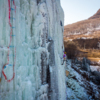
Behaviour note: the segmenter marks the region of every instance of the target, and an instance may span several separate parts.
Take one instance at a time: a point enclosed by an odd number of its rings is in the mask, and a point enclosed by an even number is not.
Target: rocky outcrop
[[[82,69],[78,64],[72,63],[72,65],[70,61],[68,61],[67,64],[67,71],[69,71],[69,74],[67,78],[67,96],[69,100],[71,99],[80,100],[85,100],[83,99],[88,100],[99,100],[100,96],[100,85],[96,84],[96,82],[93,82],[90,77],[92,76],[92,73],[88,72],[89,71],[82,70]],[[99,72],[98,74],[96,73],[94,74],[99,75]]]
[[[0,0],[0,32],[0,81],[1,79],[0,86],[0,100],[64,100],[66,99],[66,95],[65,74],[65,65],[61,65],[61,58],[59,57],[62,57],[64,48],[63,43],[63,35],[64,27],[63,29],[64,21],[64,14],[60,4],[60,0]]]
[[[88,100],[89,96],[86,92],[84,88],[79,84],[83,82],[81,82],[82,77],[79,75],[80,74],[76,72],[71,66],[71,62],[69,59],[67,62],[66,70],[69,71],[69,76],[68,74],[66,82],[67,86],[67,91],[66,89],[67,95],[67,99],[70,100],[83,100],[83,98],[86,100]]]
[[[95,84],[100,85],[100,72],[97,71],[93,71],[90,77],[90,78]]]
[[[90,72],[91,71],[90,68],[90,61],[84,57],[82,61],[82,66],[81,64],[82,69],[84,69],[86,71]]]
[[[74,65],[74,64],[78,66],[80,69],[76,68],[75,69],[78,73],[79,73],[85,78],[90,81],[94,82],[95,84],[100,85],[100,72],[96,71],[92,71],[90,68],[90,64],[91,64],[90,60],[88,60],[88,59],[84,57],[82,61],[80,61],[76,58],[74,62],[73,62],[73,66],[72,67],[75,68],[73,67]],[[87,71],[83,73],[83,72],[79,70],[82,70]]]

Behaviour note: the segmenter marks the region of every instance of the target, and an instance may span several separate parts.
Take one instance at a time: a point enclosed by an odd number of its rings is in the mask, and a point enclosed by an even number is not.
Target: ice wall
[[[62,65],[63,47],[63,25],[64,19],[63,21],[64,14],[63,16],[63,11],[60,5],[60,0],[4,0],[0,0],[0,100],[65,100],[66,98],[65,74],[65,64]],[[10,1],[11,8],[10,17],[10,21],[12,25],[12,28],[9,24],[9,8],[8,4]],[[13,77],[13,73],[15,73],[15,77],[12,81],[8,82],[7,81]],[[7,77],[6,81],[4,75],[2,73],[2,69]],[[16,10],[15,12],[15,7],[13,3],[13,1],[14,1],[16,6]],[[13,69],[14,61],[15,62],[14,71]],[[12,30],[12,34],[10,34],[11,32],[11,28]],[[11,43],[9,47],[9,45],[10,41]],[[11,42],[10,38],[12,38]],[[9,58],[9,62],[8,64],[8,60]],[[4,70],[3,68],[4,65]]]

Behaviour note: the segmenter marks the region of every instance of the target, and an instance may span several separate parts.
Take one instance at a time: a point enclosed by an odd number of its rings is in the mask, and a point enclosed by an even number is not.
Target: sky
[[[64,25],[75,23],[75,22],[87,19],[96,13],[100,8],[100,0],[59,0],[61,1],[61,5],[64,11]]]

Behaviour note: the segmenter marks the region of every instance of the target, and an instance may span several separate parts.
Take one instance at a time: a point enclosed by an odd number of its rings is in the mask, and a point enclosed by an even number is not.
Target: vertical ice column
[[[10,41],[10,34],[9,17],[9,13],[8,1],[6,0],[0,0],[0,24],[0,75],[1,79],[0,86],[0,100],[66,100],[65,71],[64,66],[66,65],[61,65],[61,58],[63,54],[63,11],[60,5],[60,0],[14,0],[15,1],[16,9],[16,14],[13,12],[11,12],[12,16],[12,21],[13,29],[12,27],[13,33],[13,37],[12,46],[16,46],[16,62],[14,72],[15,70],[15,75],[14,79],[10,82],[7,82],[2,74],[2,68],[5,63],[7,63],[7,54],[8,50],[7,47]],[[4,70],[5,74],[9,80],[12,76],[13,72],[12,71],[12,66],[7,66]],[[9,57],[10,62],[12,63],[14,59],[14,55],[12,55],[13,50],[11,48],[10,51],[11,55]],[[11,7],[14,8],[13,1],[13,0],[10,0],[11,4]]]

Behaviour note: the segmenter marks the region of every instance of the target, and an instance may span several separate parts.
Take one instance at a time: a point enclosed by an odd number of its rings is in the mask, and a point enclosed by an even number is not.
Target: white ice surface
[[[60,0],[13,0],[15,1],[16,9],[16,14],[12,11],[10,16],[15,18],[15,20],[11,19],[11,22],[14,27],[13,32],[14,36],[11,43],[16,49],[16,61],[14,69],[15,73],[15,78],[9,83],[5,80],[3,75],[2,74],[2,68],[5,63],[7,63],[7,53],[8,51],[7,46],[9,45],[10,39],[10,29],[8,16],[9,16],[8,12],[9,9],[8,4],[8,0],[0,0],[0,52],[0,76],[1,80],[0,85],[0,100],[48,100],[48,83],[44,82],[44,84],[42,84],[41,73],[42,73],[41,54],[46,54],[46,61],[44,60],[45,63],[43,67],[44,72],[43,75],[43,81],[47,80],[46,79],[46,72],[48,64],[51,69],[52,69],[50,75],[51,73],[51,85],[52,91],[53,91],[51,95],[53,97],[50,99],[54,100],[58,98],[60,99],[58,100],[65,100],[66,96],[65,74],[65,65],[61,65],[61,59],[60,57],[64,55],[63,54],[64,47],[63,45],[64,17],[63,11],[60,5]],[[50,66],[49,58],[50,52],[48,51],[48,47],[49,43],[47,43],[48,41],[48,36],[49,38],[50,36],[53,41],[54,45],[53,47],[54,51],[54,57],[52,58],[55,62],[53,66]],[[8,66],[3,70],[6,74],[8,79],[10,79],[11,78],[13,73],[12,66]],[[15,53],[14,49],[10,49],[9,63],[13,65]],[[13,8],[14,6],[12,2],[11,3],[11,7]],[[60,21],[62,22],[62,26],[60,25]],[[38,3],[36,2],[39,1]]]

